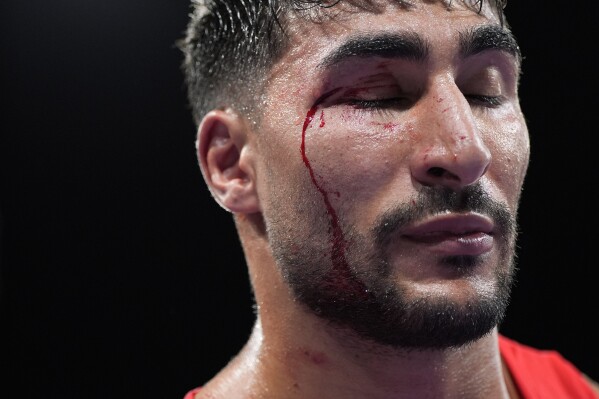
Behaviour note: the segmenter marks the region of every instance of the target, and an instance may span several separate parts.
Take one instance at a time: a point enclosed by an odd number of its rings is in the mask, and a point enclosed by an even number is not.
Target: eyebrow
[[[416,33],[412,32],[399,32],[395,33],[382,33],[351,37],[324,57],[319,66],[326,69],[341,63],[351,58],[368,58],[373,57],[402,59],[420,62],[424,61],[429,57],[430,45],[426,40]],[[521,53],[516,40],[512,33],[496,25],[482,25],[459,35],[459,53],[462,58],[466,58],[488,50],[504,51],[516,57],[519,63],[521,59]]]
[[[352,37],[335,49],[330,52],[320,63],[320,67],[324,68],[328,68],[354,57],[363,58],[375,57],[388,58],[400,58],[415,61],[423,61],[428,57],[429,47],[427,43],[418,35],[412,32],[400,32],[398,33],[386,33]]]
[[[497,50],[506,52],[514,56],[520,64],[522,58],[520,49],[515,38],[512,33],[507,30],[495,25],[484,25],[475,28],[465,33],[460,33],[460,54],[463,59],[473,55],[480,53],[486,50]]]

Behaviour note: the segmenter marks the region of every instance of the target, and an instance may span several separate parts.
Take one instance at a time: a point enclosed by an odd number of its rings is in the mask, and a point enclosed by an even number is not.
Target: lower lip
[[[481,232],[475,232],[477,233],[461,234],[459,235],[447,233],[433,233],[414,236],[403,236],[408,240],[440,254],[457,256],[462,255],[481,255],[492,250],[494,242],[492,235]]]

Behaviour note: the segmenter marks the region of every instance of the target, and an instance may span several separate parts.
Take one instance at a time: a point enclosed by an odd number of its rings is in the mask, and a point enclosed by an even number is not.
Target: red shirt
[[[539,350],[522,344],[500,335],[499,340],[500,353],[523,399],[599,399],[579,370],[571,363],[554,350]]]

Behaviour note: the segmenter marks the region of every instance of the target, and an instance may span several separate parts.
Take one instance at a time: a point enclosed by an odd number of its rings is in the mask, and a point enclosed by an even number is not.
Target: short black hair
[[[183,69],[189,103],[195,123],[199,125],[205,114],[211,110],[232,107],[246,115],[259,100],[258,96],[264,79],[271,67],[286,51],[289,43],[286,32],[287,22],[291,13],[313,16],[319,11],[333,7],[342,1],[364,7],[372,4],[373,0],[192,0],[192,10],[185,37],[177,43],[185,55]],[[488,0],[503,24],[504,20],[503,10],[507,0]],[[459,0],[480,11],[485,0]],[[398,3],[405,3],[405,0],[393,0]],[[449,6],[453,0],[445,0]]]

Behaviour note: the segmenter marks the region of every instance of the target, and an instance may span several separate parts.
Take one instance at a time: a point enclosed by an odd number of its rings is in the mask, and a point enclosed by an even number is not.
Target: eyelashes
[[[503,104],[505,100],[505,97],[500,95],[496,96],[480,95],[466,95],[466,97],[471,104],[476,105],[480,105],[485,106],[490,108],[494,108],[499,106]]]
[[[412,98],[396,96],[392,97],[368,99],[355,98],[347,99],[340,101],[341,104],[349,106],[358,111],[385,114],[395,111],[402,111],[407,110],[416,102]],[[500,106],[505,102],[505,97],[501,95],[464,94],[464,96],[471,106],[475,108],[492,109]]]
[[[355,99],[347,100],[346,104],[350,105],[357,109],[372,110],[377,109],[406,108],[410,105],[410,101],[405,98],[397,97],[390,97],[392,98],[370,99]]]
[[[342,101],[343,104],[352,108],[357,112],[361,112],[385,117],[397,112],[408,110],[413,105],[413,101],[406,97],[394,96],[396,97],[388,97],[368,99],[350,99]]]

